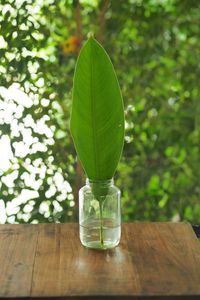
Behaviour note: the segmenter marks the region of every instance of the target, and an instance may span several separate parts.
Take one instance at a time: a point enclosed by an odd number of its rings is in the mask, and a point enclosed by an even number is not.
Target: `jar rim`
[[[114,183],[114,179],[113,178],[101,180],[96,180],[95,178],[95,180],[87,178],[86,179],[86,184],[98,184],[105,185],[112,184]]]

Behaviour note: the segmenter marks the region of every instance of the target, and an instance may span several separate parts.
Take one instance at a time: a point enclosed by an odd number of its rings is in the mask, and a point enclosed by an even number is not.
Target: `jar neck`
[[[114,184],[114,180],[113,178],[105,180],[92,180],[88,178],[86,178],[86,185],[91,186],[97,185],[102,187],[106,187],[111,186]]]

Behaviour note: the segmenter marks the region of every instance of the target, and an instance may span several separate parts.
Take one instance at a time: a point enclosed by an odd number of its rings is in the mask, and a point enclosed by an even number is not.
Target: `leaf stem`
[[[99,201],[100,215],[100,243],[102,249],[104,247],[104,243],[103,230],[103,201],[101,200]]]

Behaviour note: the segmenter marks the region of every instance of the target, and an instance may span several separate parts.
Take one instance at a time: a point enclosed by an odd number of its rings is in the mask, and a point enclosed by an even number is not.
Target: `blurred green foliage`
[[[100,40],[111,57],[118,76],[124,100],[126,124],[125,144],[122,158],[116,174],[116,185],[122,190],[122,216],[124,221],[145,220],[185,220],[199,224],[200,214],[200,102],[199,98],[200,64],[200,24],[199,20],[200,2],[195,0],[101,0],[84,0],[76,1],[64,0],[22,1],[2,0],[0,6],[0,74],[0,127],[1,141],[7,141],[12,152],[8,166],[0,167],[0,217],[3,210],[6,215],[4,221],[9,223],[18,222],[63,222],[77,219],[77,190],[83,181],[81,173],[76,164],[76,157],[69,131],[72,79],[79,46],[87,37],[88,32],[94,32],[96,37]],[[31,102],[22,97],[21,101],[13,95],[15,88],[28,95]],[[79,45],[68,45],[74,36],[79,40]],[[0,154],[3,161],[5,148],[1,146]],[[35,192],[34,196],[27,197],[28,193]]]

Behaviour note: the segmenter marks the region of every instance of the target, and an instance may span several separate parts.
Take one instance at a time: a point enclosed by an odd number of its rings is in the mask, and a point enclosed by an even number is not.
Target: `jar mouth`
[[[91,184],[98,185],[110,185],[114,183],[114,179],[113,178],[104,180],[95,180],[87,178],[86,179],[86,184],[91,185]]]

